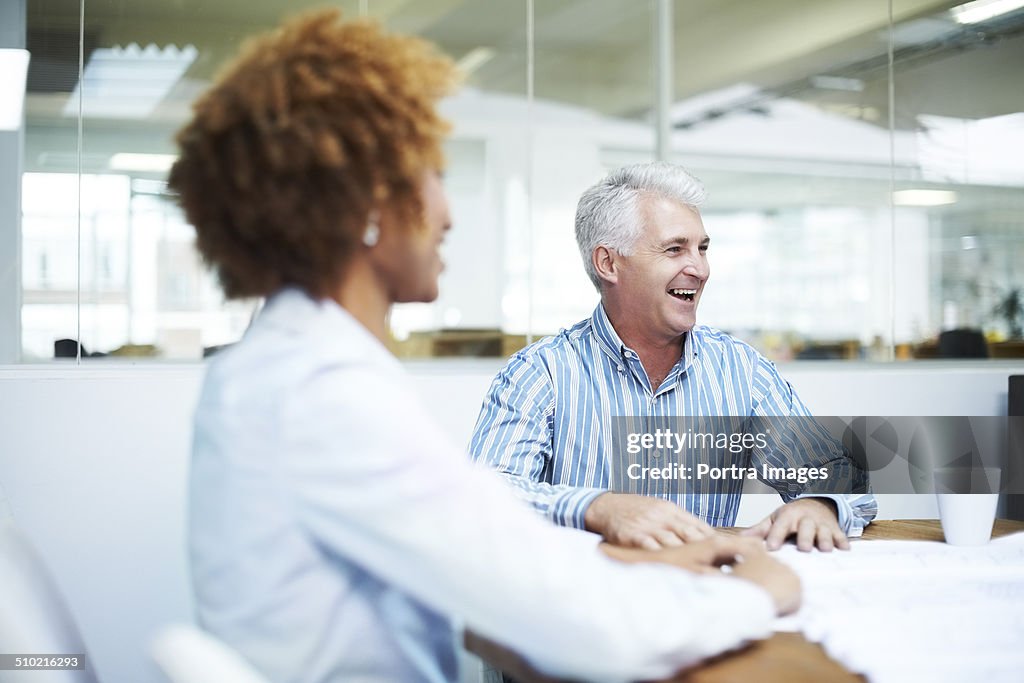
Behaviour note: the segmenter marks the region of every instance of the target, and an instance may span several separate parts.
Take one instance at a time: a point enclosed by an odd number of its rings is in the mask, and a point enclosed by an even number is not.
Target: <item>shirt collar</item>
[[[615,361],[620,361],[626,348],[614,329],[601,302],[599,302],[591,318],[591,325],[600,348]]]
[[[698,356],[700,351],[702,331],[696,324],[685,336],[681,361],[681,366],[683,370],[688,369]]]
[[[599,302],[591,318],[591,325],[600,348],[615,361],[621,361],[625,351],[630,350],[624,344],[614,329],[601,302]],[[679,367],[683,370],[687,370],[699,353],[700,341],[700,332],[696,326],[685,335]]]
[[[299,335],[307,337],[326,353],[339,359],[354,360],[372,360],[389,364],[398,364],[396,360],[383,344],[346,310],[330,298],[316,299],[297,287],[286,286],[269,297],[247,334],[267,330],[275,330],[290,335]]]

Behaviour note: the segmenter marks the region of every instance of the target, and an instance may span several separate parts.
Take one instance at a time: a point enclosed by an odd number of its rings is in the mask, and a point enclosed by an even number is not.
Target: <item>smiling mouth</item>
[[[697,291],[696,289],[671,289],[667,292],[672,296],[679,299],[690,302],[694,301]]]

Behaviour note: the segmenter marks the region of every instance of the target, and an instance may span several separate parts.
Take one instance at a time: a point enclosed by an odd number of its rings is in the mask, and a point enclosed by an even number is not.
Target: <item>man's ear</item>
[[[618,264],[616,260],[618,255],[614,250],[602,245],[595,248],[591,255],[593,267],[599,279],[610,284],[616,284],[618,279]]]

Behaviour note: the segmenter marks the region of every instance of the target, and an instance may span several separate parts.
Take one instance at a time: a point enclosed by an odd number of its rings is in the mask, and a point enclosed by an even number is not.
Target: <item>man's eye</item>
[[[681,248],[677,246],[672,246],[674,247],[669,247],[666,251],[669,253],[679,253],[681,250]]]
[[[698,250],[702,253],[706,253],[709,249],[709,245],[701,245]]]

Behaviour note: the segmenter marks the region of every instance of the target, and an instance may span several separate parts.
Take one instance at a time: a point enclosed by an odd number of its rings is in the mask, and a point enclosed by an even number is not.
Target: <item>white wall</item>
[[[191,414],[201,377],[197,367],[111,372],[69,368],[65,370],[28,368],[0,371],[0,485],[5,489],[11,514],[49,564],[83,630],[85,641],[102,683],[162,681],[144,655],[145,642],[161,624],[174,619],[190,619],[191,609],[184,554],[184,497]]]
[[[6,494],[10,514],[31,537],[53,571],[83,629],[84,636],[103,681],[143,683],[160,681],[143,654],[145,643],[159,625],[192,616],[184,552],[184,502],[191,415],[201,378],[200,365],[125,367],[103,365],[0,368],[0,516]],[[782,369],[814,412],[821,415],[1004,415],[1008,374],[1024,374],[1024,364],[991,363],[879,365],[802,362]],[[480,401],[500,363],[494,360],[408,363],[414,382],[440,423],[458,444],[465,444],[475,420]],[[928,496],[888,496],[881,500],[881,517],[935,517],[934,506]],[[740,522],[752,522],[779,502],[774,495],[745,497]]]

